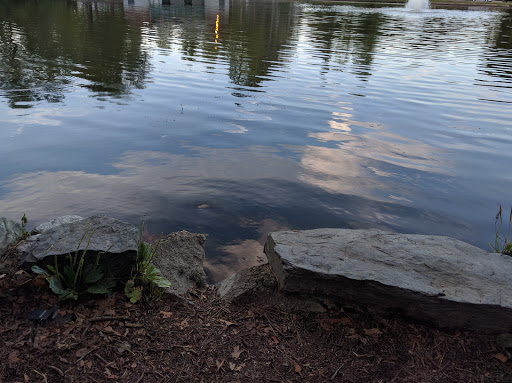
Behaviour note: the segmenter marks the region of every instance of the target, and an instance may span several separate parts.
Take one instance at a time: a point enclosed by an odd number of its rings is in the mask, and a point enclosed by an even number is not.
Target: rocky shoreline
[[[494,254],[448,237],[397,234],[373,230],[318,229],[269,233],[265,249],[270,267],[256,267],[236,273],[217,285],[219,297],[230,302],[252,295],[270,286],[275,286],[276,296],[289,310],[321,312],[336,304],[350,304],[381,313],[394,311],[441,328],[457,328],[490,333],[512,332],[512,257]],[[66,215],[39,226],[18,244],[15,252],[17,265],[26,269],[35,264],[52,264],[54,256],[61,258],[75,251],[86,251],[86,259],[95,259],[99,253],[108,261],[109,269],[115,276],[128,275],[135,262],[140,231],[132,225],[106,216],[83,217]],[[173,286],[166,291],[176,299],[185,299],[191,289],[208,287],[206,275],[203,268],[205,236],[182,231],[170,234],[159,243],[154,263]],[[2,218],[0,228],[1,248],[6,249],[22,235],[22,226]],[[84,238],[89,231],[91,235],[86,242]]]
[[[187,291],[170,291],[159,299],[142,299],[134,304],[119,290],[104,298],[61,301],[49,289],[44,276],[5,266],[13,260],[13,246],[0,259],[0,345],[0,382],[218,382],[249,383],[272,382],[414,383],[419,382],[509,383],[512,372],[511,352],[506,337],[448,328],[441,330],[426,324],[422,320],[359,302],[372,288],[362,281],[355,300],[348,299],[342,291],[354,293],[354,289],[338,284],[337,294],[325,293],[326,281],[312,287],[306,276],[308,268],[322,268],[340,231],[297,231],[270,233],[267,247],[270,264],[239,271],[215,286],[192,287],[202,280],[204,235],[183,232],[173,233],[164,240],[169,246],[164,256],[171,259],[181,256],[181,263],[165,262],[182,280],[174,282],[181,287],[190,282]],[[370,259],[388,249],[381,244],[377,250],[352,239],[343,246],[361,248],[361,254]],[[182,267],[194,262],[201,267],[189,278]],[[297,247],[304,247],[307,238],[309,256],[301,257]],[[0,228],[0,238],[13,238],[13,233]],[[336,267],[323,271],[331,280]],[[393,233],[374,233],[382,240]],[[35,235],[55,232],[47,227]],[[343,254],[343,262],[357,262]],[[357,231],[346,231],[350,236],[358,236]],[[336,283],[347,280],[336,277]]]

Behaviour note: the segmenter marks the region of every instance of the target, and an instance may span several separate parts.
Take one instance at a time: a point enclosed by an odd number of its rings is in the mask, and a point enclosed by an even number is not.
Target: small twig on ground
[[[176,379],[176,382],[178,382],[180,378],[185,365],[185,361],[183,364],[183,365],[180,370],[178,375]]]
[[[466,369],[455,367],[448,370],[456,370],[466,372],[473,374],[476,374],[473,371]]]
[[[278,331],[281,336],[285,336],[284,335],[272,322],[269,318],[265,312],[263,315],[267,320],[269,324],[271,329],[275,336],[277,336],[276,330]]]
[[[19,284],[19,288],[20,287],[34,280],[36,278],[31,278]]]
[[[91,326],[91,322],[90,324],[89,322],[82,334],[80,338],[81,339],[83,339],[85,335]]]
[[[95,356],[106,365],[108,365],[108,363],[102,356],[97,353],[95,353]]]
[[[135,323],[126,322],[124,325],[124,327],[131,328],[145,328],[145,326],[143,324]]]
[[[44,378],[44,382],[47,383],[48,383],[48,381],[46,375],[34,369],[33,371],[40,375]]]
[[[90,350],[76,361],[75,363],[77,363],[83,359],[92,352],[96,350],[94,349],[92,349]]]
[[[343,363],[334,373],[331,377],[331,380],[334,380],[340,370],[343,366]]]
[[[100,316],[98,317],[90,318],[89,321],[92,322],[102,321],[115,320],[127,320],[131,318],[128,316]]]
[[[192,353],[196,355],[198,355],[200,354],[196,351],[192,349],[192,346],[182,345],[170,345],[169,347],[161,348],[148,348],[147,351],[159,352],[164,351],[172,351],[174,347],[175,348],[181,348],[191,352]]]
[[[57,367],[52,365],[48,365],[48,369],[49,368],[57,372],[59,375],[64,376],[64,374],[62,370]]]

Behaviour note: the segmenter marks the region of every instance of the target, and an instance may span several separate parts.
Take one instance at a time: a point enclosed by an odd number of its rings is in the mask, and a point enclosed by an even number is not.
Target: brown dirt
[[[110,298],[77,302],[59,302],[50,293],[44,279],[22,271],[8,273],[4,271],[0,280],[0,382],[297,382],[472,382],[512,382],[512,363],[496,348],[494,336],[462,332],[444,332],[407,321],[398,317],[379,317],[340,307],[319,314],[291,313],[282,310],[275,300],[275,292],[270,288],[235,304],[227,304],[218,299],[213,288],[192,292],[189,302],[163,301],[146,301],[133,305],[120,293],[114,293]],[[49,319],[40,321],[27,318],[35,308],[49,308],[58,306],[61,317],[70,314],[70,320],[64,323]]]

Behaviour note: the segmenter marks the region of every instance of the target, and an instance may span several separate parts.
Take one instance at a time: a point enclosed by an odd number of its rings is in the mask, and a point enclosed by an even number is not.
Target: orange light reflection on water
[[[218,35],[219,27],[219,14],[217,14],[216,18],[215,35],[215,43],[219,42],[218,41],[219,33]],[[217,46],[215,46],[215,49],[217,49]]]

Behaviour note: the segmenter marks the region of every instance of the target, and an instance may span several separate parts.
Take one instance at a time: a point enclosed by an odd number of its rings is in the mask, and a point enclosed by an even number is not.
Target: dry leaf
[[[100,331],[104,328],[109,326],[111,322],[110,320],[107,320],[103,321],[98,321],[94,327]]]
[[[504,355],[501,353],[497,353],[499,354],[494,355],[494,359],[495,358],[502,362],[503,363],[507,362],[508,360],[508,358]]]
[[[107,379],[118,379],[119,377],[119,375],[116,375],[112,374],[110,370],[106,367],[105,370],[105,374],[107,375]]]
[[[240,351],[239,346],[235,346],[234,349],[234,350],[231,355],[234,359],[238,359],[240,356],[240,354],[245,350],[241,350]]]
[[[230,326],[236,325],[236,323],[221,319],[218,320],[222,322],[226,325],[225,326],[224,329],[228,328]]]
[[[121,336],[121,334],[113,329],[111,326],[107,326],[105,327],[104,327],[102,331],[114,334],[114,335]]]
[[[293,361],[294,367],[295,372],[299,374],[300,376],[301,374],[302,368],[298,363],[294,362]]]
[[[382,334],[382,330],[381,332],[378,328],[374,328],[370,329],[363,329],[363,330],[366,335],[372,336],[376,336]]]
[[[235,368],[236,366],[234,363],[230,362],[229,363],[229,367],[232,372]]]
[[[118,354],[122,354],[127,351],[133,353],[131,350],[131,345],[127,343],[121,343],[121,342],[117,344],[118,348],[116,350]]]
[[[161,311],[159,312],[162,316],[162,318],[167,319],[165,318],[170,318],[172,314],[172,312]]]
[[[78,350],[75,354],[76,358],[80,358],[86,355],[89,351],[87,348],[82,348]]]
[[[138,329],[140,330],[136,330],[134,333],[135,335],[140,336],[145,336],[146,334],[146,330],[144,329]]]
[[[333,318],[325,319],[320,322],[320,326],[324,329],[328,331],[332,331],[335,327],[340,326],[340,325],[345,326],[349,323],[350,323],[350,319],[346,317],[342,317],[344,318]]]
[[[14,364],[19,362],[21,360],[17,357],[19,356],[19,351],[17,350],[15,350],[11,352],[8,357],[8,364]]]
[[[181,322],[180,323],[180,330],[182,330],[188,327],[189,327],[188,320],[187,318],[185,319]]]
[[[338,324],[340,324],[344,326],[350,323],[350,319],[348,317],[344,317],[342,318],[334,318],[328,319],[328,322],[333,325]]]
[[[108,310],[112,309],[113,308],[111,307],[115,305],[115,301],[114,297],[109,297],[111,298],[106,298],[96,301],[96,304],[98,308],[96,311],[95,315],[102,315]]]
[[[31,285],[34,287],[41,287],[46,286],[46,276],[42,274],[41,274],[39,275],[38,275],[32,280]]]

